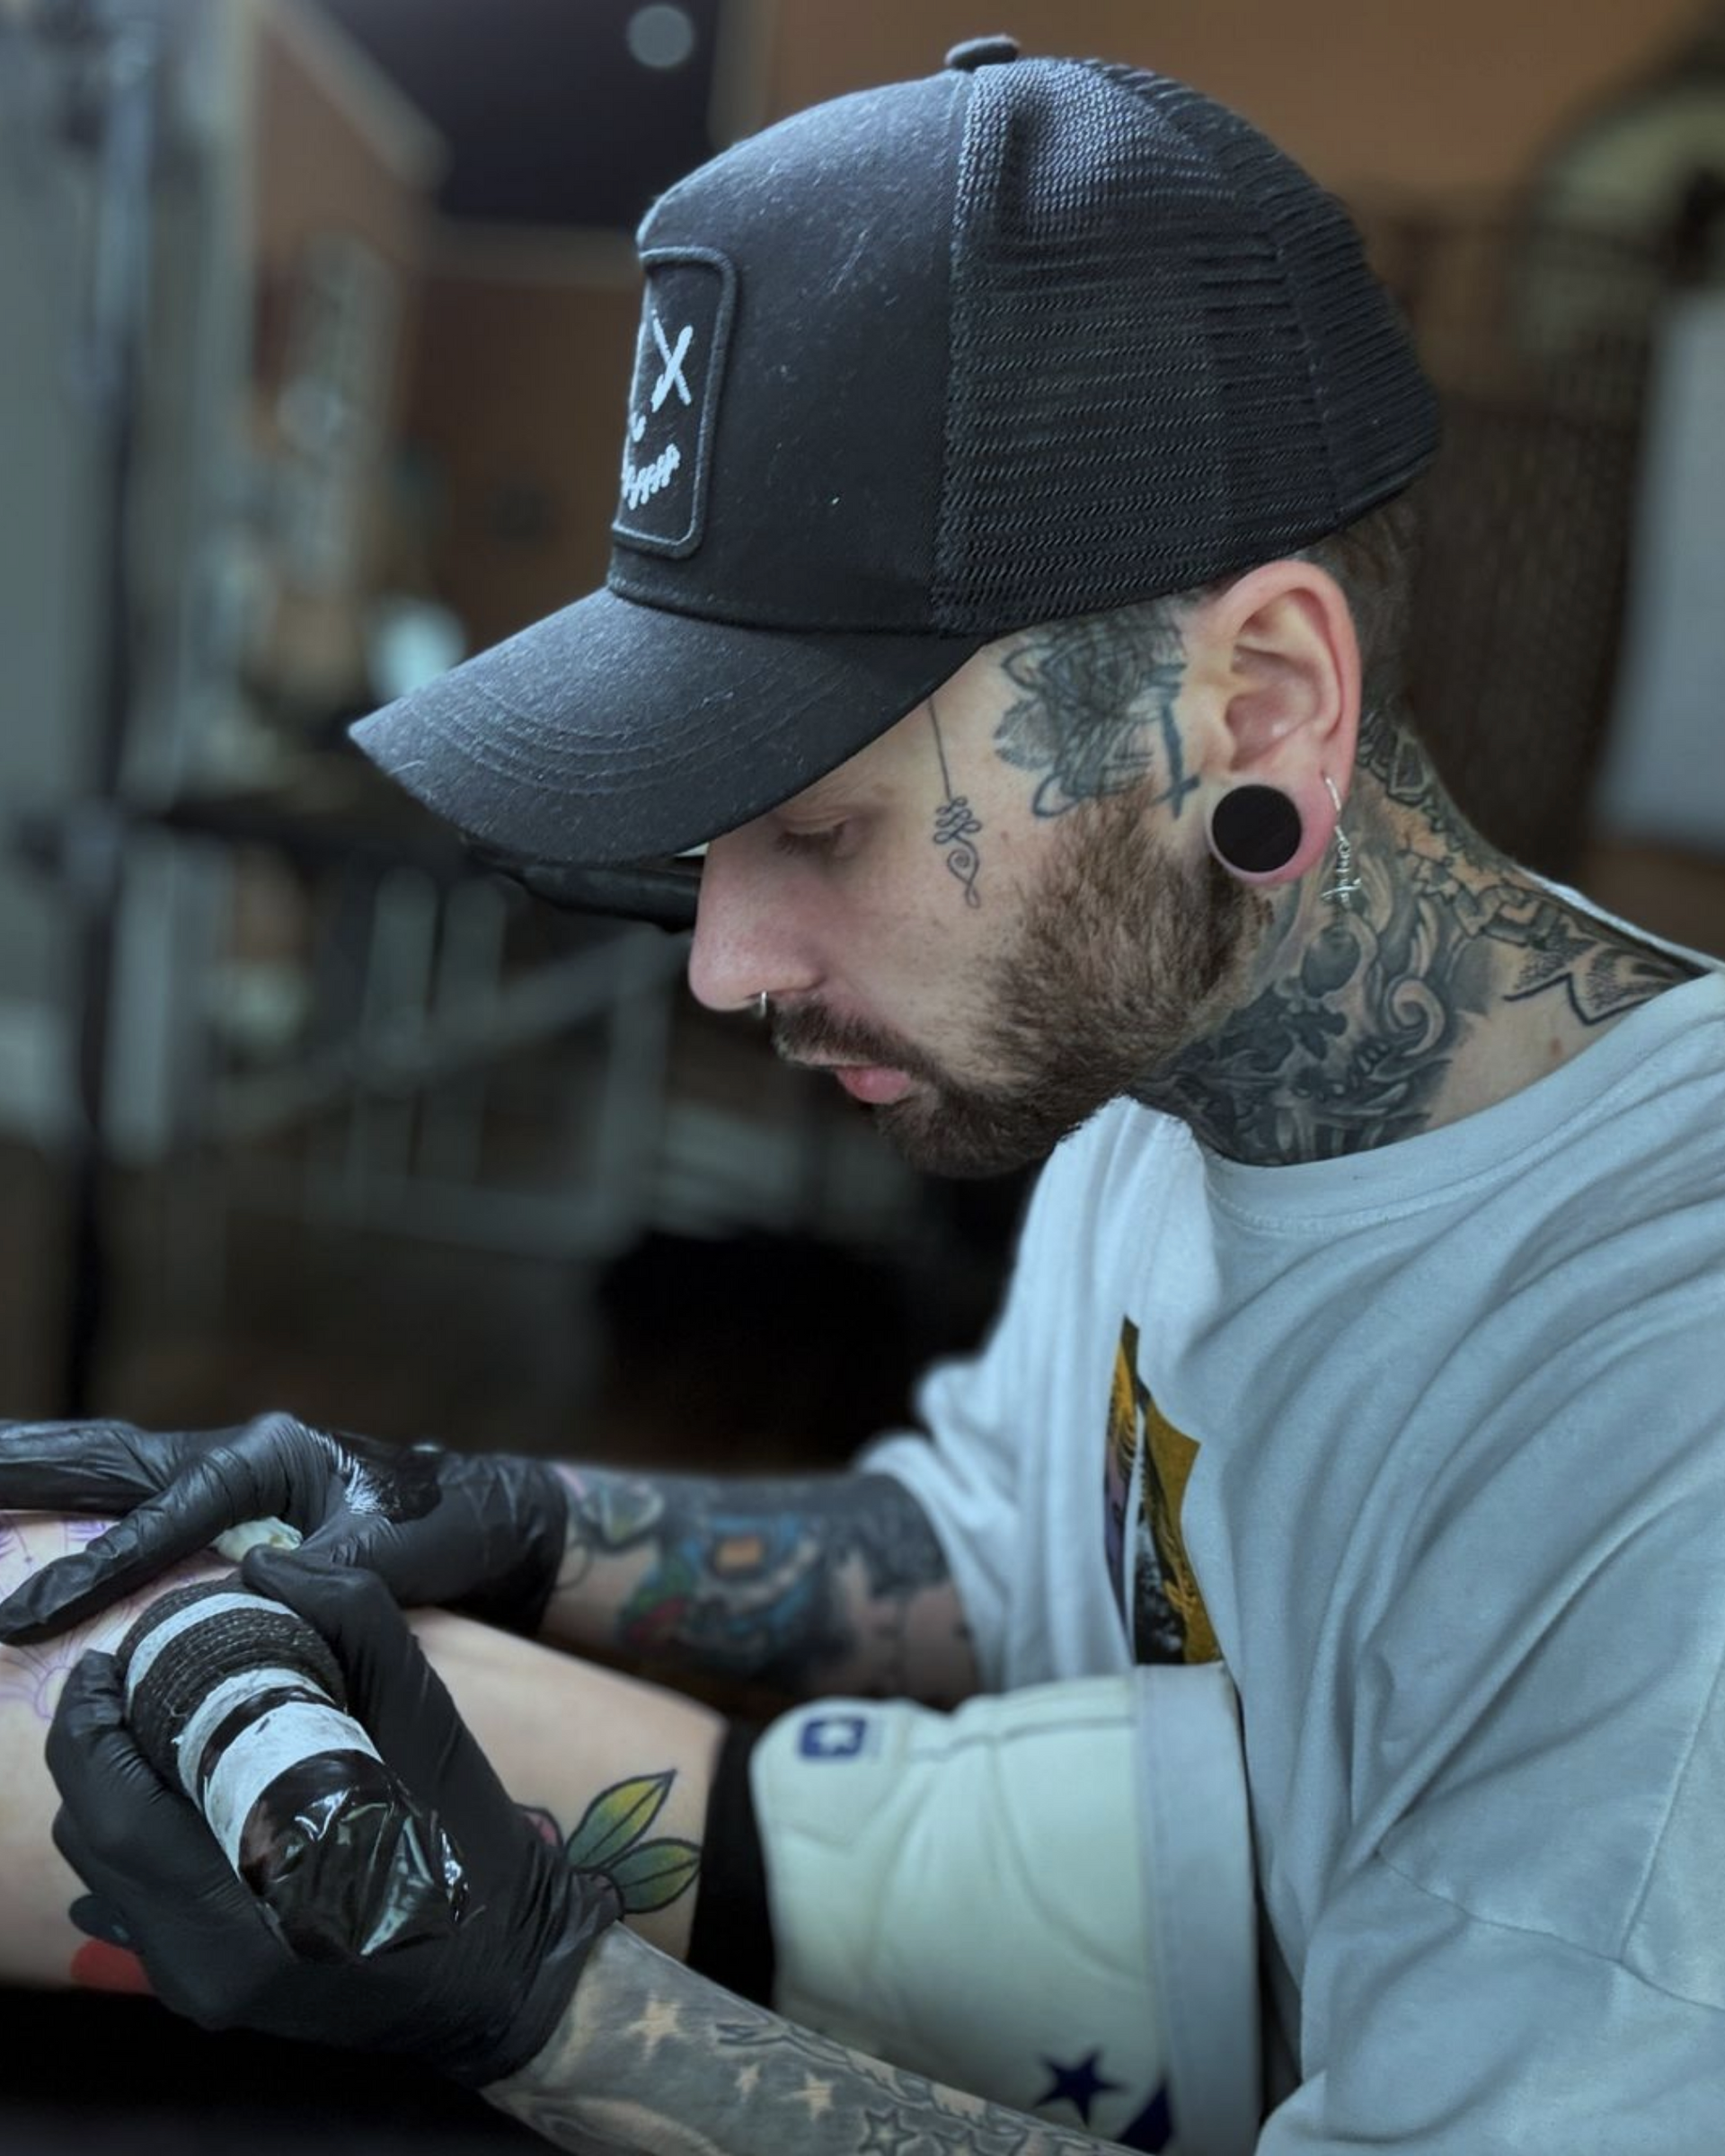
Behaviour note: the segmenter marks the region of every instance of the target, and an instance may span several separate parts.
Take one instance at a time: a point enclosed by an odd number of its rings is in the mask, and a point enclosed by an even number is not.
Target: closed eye
[[[800,857],[827,857],[835,852],[846,826],[841,822],[825,828],[809,832],[782,828],[776,833],[774,841],[775,851],[786,855]]]

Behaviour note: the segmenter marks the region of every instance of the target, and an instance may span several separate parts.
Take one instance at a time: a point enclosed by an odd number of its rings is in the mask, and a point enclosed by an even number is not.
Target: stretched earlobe
[[[1245,783],[1231,788],[1216,803],[1208,823],[1210,849],[1224,867],[1238,877],[1252,879],[1273,875],[1286,867],[1298,853],[1305,835],[1299,809],[1293,798],[1278,787],[1259,783]]]

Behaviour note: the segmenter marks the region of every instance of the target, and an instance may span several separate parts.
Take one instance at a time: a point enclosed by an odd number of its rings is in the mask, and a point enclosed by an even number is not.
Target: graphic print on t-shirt
[[[1117,1353],[1110,1392],[1105,1462],[1105,1551],[1110,1580],[1136,1661],[1204,1663],[1220,1658],[1219,1646],[1183,1541],[1180,1512],[1199,1445],[1165,1418],[1138,1374],[1139,1327],[1125,1318]]]

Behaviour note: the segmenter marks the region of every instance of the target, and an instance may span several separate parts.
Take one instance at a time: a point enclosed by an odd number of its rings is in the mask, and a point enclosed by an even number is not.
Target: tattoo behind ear
[[[936,706],[932,696],[928,707],[942,776],[943,799],[936,810],[933,835],[933,844],[946,849],[946,867],[962,884],[966,906],[975,908],[982,903],[976,885],[980,867],[980,855],[971,841],[985,826],[973,812],[967,797],[954,794]]]

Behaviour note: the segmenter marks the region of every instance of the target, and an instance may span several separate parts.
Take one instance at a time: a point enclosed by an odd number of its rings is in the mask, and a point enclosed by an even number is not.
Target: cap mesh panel
[[[1181,84],[1134,70],[1083,63],[1026,61],[978,73],[960,163],[954,236],[951,367],[934,608],[941,628],[986,632],[1149,597],[1290,550],[1343,525],[1407,482],[1436,446],[1431,396],[1341,208],[1246,123]]]

